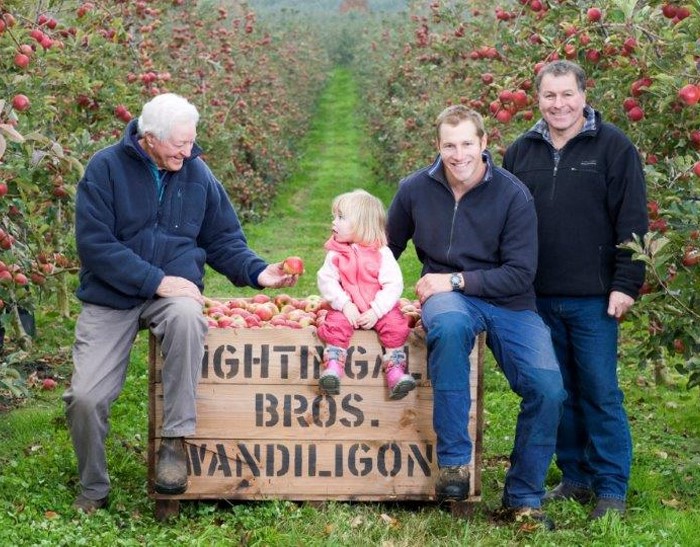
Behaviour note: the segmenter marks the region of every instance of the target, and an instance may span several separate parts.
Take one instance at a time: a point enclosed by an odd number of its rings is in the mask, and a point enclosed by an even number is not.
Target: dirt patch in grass
[[[63,383],[70,373],[71,362],[68,354],[60,353],[37,356],[28,356],[26,360],[17,360],[7,364],[10,368],[20,374],[16,386],[24,393],[18,395],[0,385],[0,414],[9,412],[26,404],[31,399],[33,390],[56,389]],[[5,358],[19,350],[10,344],[6,344],[0,352],[0,362],[4,363]],[[53,380],[55,384],[45,382],[45,380]]]

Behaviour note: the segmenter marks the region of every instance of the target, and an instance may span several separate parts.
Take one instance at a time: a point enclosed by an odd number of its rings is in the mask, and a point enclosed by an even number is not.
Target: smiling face
[[[186,123],[176,125],[172,128],[170,135],[162,140],[157,138],[155,135],[148,133],[144,136],[145,150],[160,170],[164,169],[168,171],[177,171],[182,168],[184,160],[190,156],[192,151],[196,136],[196,127],[194,123]]]
[[[453,188],[462,187],[469,189],[478,183],[483,177],[486,167],[482,159],[482,152],[486,149],[487,139],[485,134],[479,138],[475,124],[470,120],[464,120],[455,125],[444,123],[439,128],[438,150],[442,159],[447,180]]]
[[[584,109],[586,102],[586,93],[579,88],[576,77],[572,72],[560,75],[548,74],[543,76],[539,87],[538,96],[539,108],[544,120],[548,124],[550,132],[554,138],[567,141],[581,130],[584,122]]]

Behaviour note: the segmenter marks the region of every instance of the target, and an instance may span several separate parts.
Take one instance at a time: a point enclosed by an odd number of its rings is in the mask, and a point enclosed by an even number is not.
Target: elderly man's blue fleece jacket
[[[190,280],[202,290],[205,263],[226,276],[236,285],[257,287],[257,276],[268,264],[249,248],[237,216],[224,189],[200,157],[201,149],[195,145],[191,155],[178,172],[159,172],[136,144],[136,119],[127,126],[122,141],[95,153],[78,185],[76,201],[76,244],[81,263],[80,280],[77,295],[81,301],[119,309],[129,309],[153,297],[164,276],[178,276]],[[162,176],[162,190],[160,198],[158,180]]]

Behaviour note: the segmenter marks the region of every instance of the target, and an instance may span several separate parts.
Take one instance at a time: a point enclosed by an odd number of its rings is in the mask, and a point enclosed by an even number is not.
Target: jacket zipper
[[[449,259],[451,252],[455,223],[459,202],[455,200],[451,222],[450,234],[448,247],[447,252],[447,258]]]
[[[174,226],[177,230],[180,226],[180,223],[182,219],[182,189],[178,187],[177,196],[177,207],[179,208],[179,212],[180,214],[177,221]]]
[[[554,201],[556,191],[557,181],[558,164],[559,164],[561,156],[561,151],[553,150],[553,163],[554,161],[553,174],[552,188],[551,190],[550,201]]]

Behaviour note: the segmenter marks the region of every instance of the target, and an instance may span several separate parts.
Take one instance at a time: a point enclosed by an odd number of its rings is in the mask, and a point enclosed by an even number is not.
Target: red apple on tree
[[[692,106],[696,104],[700,99],[700,87],[693,84],[687,84],[679,90],[678,95],[679,99],[688,106]]]
[[[634,106],[628,111],[627,115],[631,122],[638,122],[644,118],[644,113],[643,109],[638,106]]]
[[[500,109],[496,115],[496,119],[500,122],[506,124],[510,122],[512,118],[512,115],[508,110],[504,109]]]
[[[669,19],[674,19],[672,18],[676,17],[677,12],[677,8],[675,5],[671,4],[665,4],[662,8],[662,12],[665,17]]]
[[[292,275],[302,275],[304,272],[304,265],[303,261],[300,257],[294,256],[290,256],[283,261],[282,268],[285,274]]]
[[[30,102],[26,95],[19,94],[14,96],[12,100],[12,105],[15,110],[20,111],[24,111],[30,108]]]
[[[700,161],[699,161],[695,163],[692,169],[695,175],[699,177],[700,177]]]
[[[602,16],[602,11],[597,7],[592,7],[587,10],[587,19],[591,22],[599,22]]]
[[[20,286],[24,286],[28,284],[28,279],[25,274],[21,273],[22,272],[18,272],[14,274],[14,283]]]
[[[14,58],[14,62],[16,66],[23,69],[27,67],[29,65],[30,59],[26,54],[22,53],[17,53]]]

